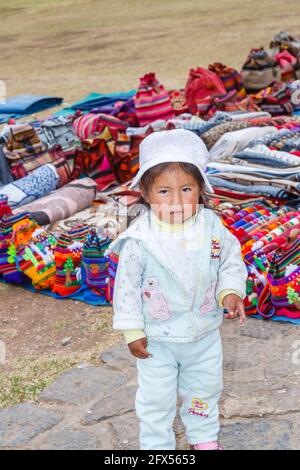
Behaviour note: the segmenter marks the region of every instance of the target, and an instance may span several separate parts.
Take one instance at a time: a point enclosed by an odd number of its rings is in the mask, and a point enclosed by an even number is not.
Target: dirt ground
[[[0,32],[1,80],[5,81],[8,97],[20,94],[44,94],[64,97],[66,106],[93,91],[112,92],[132,89],[138,87],[139,77],[147,72],[154,71],[159,79],[167,88],[184,87],[190,67],[205,66],[217,60],[240,69],[251,47],[267,46],[275,33],[285,29],[295,36],[299,33],[300,0],[222,0],[213,2],[206,0],[153,0],[129,1],[113,0],[0,0],[1,20]],[[60,301],[41,295],[32,294],[20,288],[0,284],[0,339],[6,343],[6,364],[0,367],[0,407],[32,399],[64,369],[86,362],[97,362],[99,353],[121,339],[119,334],[111,330],[111,309],[95,307],[70,300]],[[60,344],[65,338],[71,338],[67,345]]]
[[[25,401],[34,400],[42,389],[56,378],[62,371],[83,364],[100,364],[99,354],[121,340],[121,335],[111,329],[112,317],[112,307],[95,307],[84,303],[71,300],[58,300],[44,295],[31,293],[19,287],[0,284],[0,338],[6,345],[6,363],[0,366],[0,408],[6,406]]]

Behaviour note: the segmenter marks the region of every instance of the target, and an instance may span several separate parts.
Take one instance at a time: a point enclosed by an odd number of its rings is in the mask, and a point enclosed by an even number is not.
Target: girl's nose
[[[176,192],[174,195],[173,193],[172,202],[172,206],[182,206],[183,202],[182,200],[182,196],[181,193],[177,194]]]

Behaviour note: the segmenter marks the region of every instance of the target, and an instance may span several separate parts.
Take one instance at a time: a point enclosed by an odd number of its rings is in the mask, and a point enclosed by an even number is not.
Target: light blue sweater
[[[218,305],[217,299],[220,292],[226,289],[235,289],[245,298],[247,271],[242,259],[239,241],[225,228],[217,215],[211,209],[201,208],[195,222],[196,231],[199,235],[196,253],[196,262],[199,266],[196,282],[199,286],[193,299],[175,272],[160,245],[160,241],[151,227],[151,219],[149,210],[143,214],[109,246],[109,250],[120,255],[116,278],[113,302],[114,313],[113,328],[121,330],[143,329],[147,337],[160,341],[179,342],[191,342],[201,338],[221,325],[223,318],[223,308]]]

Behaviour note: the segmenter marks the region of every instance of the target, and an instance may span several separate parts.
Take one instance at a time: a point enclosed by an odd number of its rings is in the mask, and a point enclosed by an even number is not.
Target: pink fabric
[[[275,58],[278,63],[282,69],[287,70],[293,70],[293,66],[296,64],[297,60],[296,58],[287,51],[285,50],[275,55]]]
[[[193,450],[225,450],[219,445],[218,441],[212,441],[210,442],[193,445]]]

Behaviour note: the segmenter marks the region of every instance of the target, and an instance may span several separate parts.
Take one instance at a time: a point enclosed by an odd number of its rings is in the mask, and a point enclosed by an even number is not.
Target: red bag
[[[212,97],[224,95],[226,94],[226,90],[220,78],[215,73],[200,67],[196,69],[191,69],[185,88],[185,95],[187,104],[191,113],[201,115],[205,115],[211,104]]]

